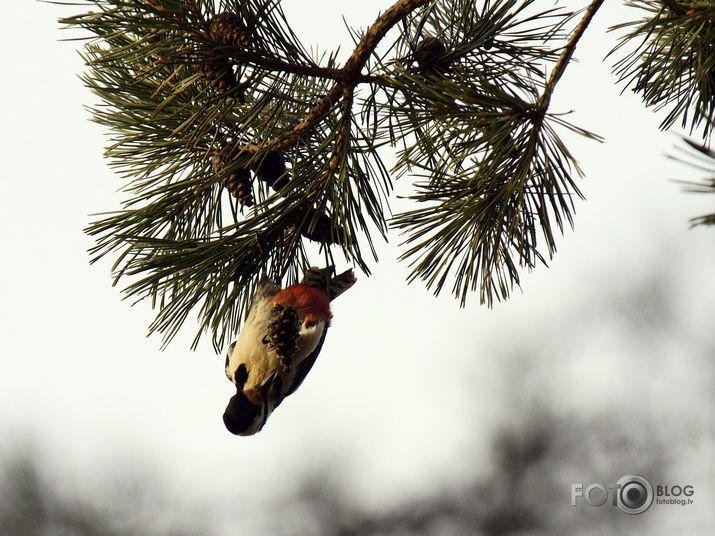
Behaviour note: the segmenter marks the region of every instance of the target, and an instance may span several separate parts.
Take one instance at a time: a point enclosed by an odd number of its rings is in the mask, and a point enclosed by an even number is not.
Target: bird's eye
[[[234,377],[234,382],[238,388],[242,388],[244,383],[248,380],[248,372],[245,363],[241,363],[236,370]]]

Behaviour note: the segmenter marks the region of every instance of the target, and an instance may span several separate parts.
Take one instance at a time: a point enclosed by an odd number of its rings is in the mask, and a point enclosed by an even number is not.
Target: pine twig
[[[539,108],[543,109],[547,108],[556,85],[563,74],[572,57],[578,42],[591,22],[596,13],[605,0],[593,0],[591,4],[586,8],[584,16],[576,28],[563,50],[546,84],[539,103]]]

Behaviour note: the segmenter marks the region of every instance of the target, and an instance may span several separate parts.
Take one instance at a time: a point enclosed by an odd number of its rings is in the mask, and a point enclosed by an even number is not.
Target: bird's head
[[[265,406],[252,403],[245,395],[240,388],[236,394],[231,397],[223,415],[223,420],[226,427],[232,434],[245,436],[253,434],[261,430],[265,421]]]

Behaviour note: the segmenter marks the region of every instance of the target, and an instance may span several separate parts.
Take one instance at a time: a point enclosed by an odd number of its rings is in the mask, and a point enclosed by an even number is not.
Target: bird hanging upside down
[[[223,416],[226,427],[233,434],[247,436],[260,431],[275,408],[298,388],[312,367],[320,351],[332,317],[329,303],[356,282],[352,269],[331,278],[332,270],[312,267],[305,274],[302,282],[282,289],[264,276],[259,283],[246,319],[236,341],[231,344],[227,352],[225,370],[227,377],[236,386],[237,392],[230,400]]]

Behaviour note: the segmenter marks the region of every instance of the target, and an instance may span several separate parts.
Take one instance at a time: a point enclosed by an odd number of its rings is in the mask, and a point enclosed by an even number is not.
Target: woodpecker
[[[353,285],[356,280],[351,269],[331,278],[332,268],[323,269],[312,267],[305,274],[301,283],[281,288],[264,276],[259,283],[246,319],[236,341],[229,346],[226,356],[225,369],[226,377],[236,386],[236,394],[231,397],[223,416],[225,426],[232,434],[245,436],[253,435],[262,429],[273,410],[288,396],[298,388],[312,367],[321,349],[332,318],[330,302]]]

